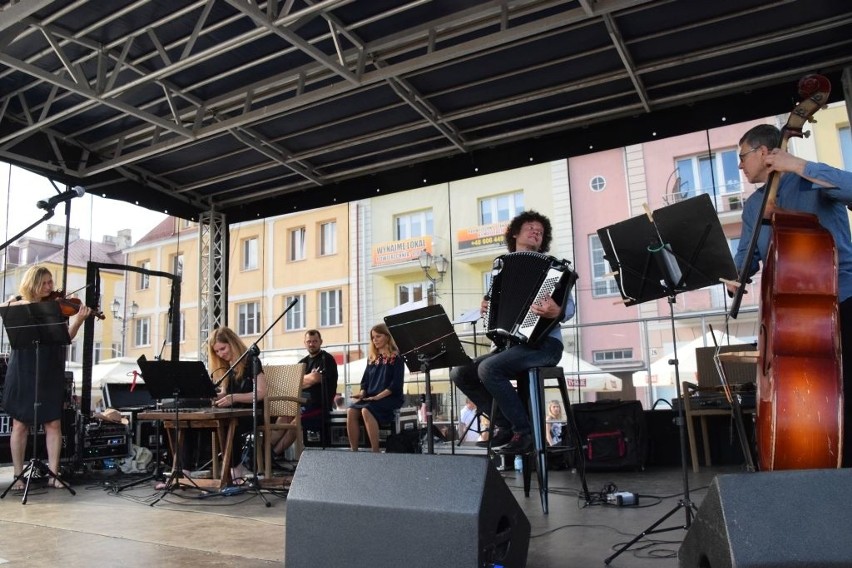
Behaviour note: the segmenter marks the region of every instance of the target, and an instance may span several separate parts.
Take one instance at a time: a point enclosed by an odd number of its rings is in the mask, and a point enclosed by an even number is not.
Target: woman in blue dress
[[[371,343],[369,349],[368,363],[360,384],[360,392],[351,396],[356,400],[347,411],[347,432],[351,451],[357,451],[360,443],[359,419],[363,420],[372,452],[379,452],[379,424],[391,421],[394,416],[394,411],[400,408],[404,401],[403,389],[404,361],[385,324],[378,324],[371,329]]]

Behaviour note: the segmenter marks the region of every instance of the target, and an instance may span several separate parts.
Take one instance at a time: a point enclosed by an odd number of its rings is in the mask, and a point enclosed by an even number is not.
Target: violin
[[[84,303],[78,298],[68,298],[62,290],[55,290],[45,297],[43,301],[49,301],[53,300],[59,302],[61,313],[66,317],[70,317],[77,314]],[[105,315],[97,308],[89,308],[93,310],[93,315],[100,320],[105,320]]]

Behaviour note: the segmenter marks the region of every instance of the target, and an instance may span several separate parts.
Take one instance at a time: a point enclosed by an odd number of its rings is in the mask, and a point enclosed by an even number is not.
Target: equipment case
[[[572,408],[581,442],[587,470],[606,470],[627,469],[640,470],[644,468],[647,454],[647,440],[643,409],[639,401],[604,400],[595,402],[574,404]]]

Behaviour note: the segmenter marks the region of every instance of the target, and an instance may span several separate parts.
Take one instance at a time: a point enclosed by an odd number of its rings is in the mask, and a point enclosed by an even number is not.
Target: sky
[[[164,213],[152,211],[129,203],[93,195],[87,191],[83,196],[71,199],[71,228],[79,229],[81,238],[101,242],[104,235],[116,235],[119,230],[130,229],[133,244],[167,217]],[[44,216],[45,211],[36,207],[37,202],[54,196],[58,193],[49,179],[0,161],[0,245]],[[37,225],[26,234],[36,238],[44,238],[47,223],[65,225],[65,204],[56,205],[53,217]],[[70,189],[57,182],[60,193]]]

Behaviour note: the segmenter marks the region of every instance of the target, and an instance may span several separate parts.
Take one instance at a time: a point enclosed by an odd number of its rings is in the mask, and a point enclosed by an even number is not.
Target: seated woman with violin
[[[15,477],[21,476],[29,429],[34,421],[35,387],[38,383],[38,423],[44,426],[49,468],[54,475],[58,475],[62,442],[61,420],[65,389],[64,371],[67,347],[63,345],[39,345],[38,350],[33,346],[11,350],[3,395],[3,408],[13,418],[10,445]],[[45,267],[34,265],[27,270],[19,287],[19,294],[3,305],[19,305],[57,299],[59,295],[54,289],[52,273]],[[84,321],[94,312],[81,303],[71,311],[70,305],[63,306],[63,315],[70,318],[68,324],[69,335],[73,340]],[[23,480],[17,480],[12,490],[24,490]],[[51,478],[48,483],[52,488],[59,485]],[[39,373],[36,384],[36,368]]]

